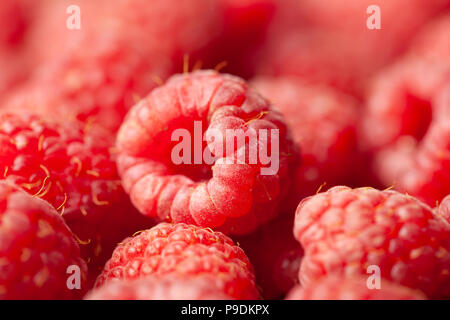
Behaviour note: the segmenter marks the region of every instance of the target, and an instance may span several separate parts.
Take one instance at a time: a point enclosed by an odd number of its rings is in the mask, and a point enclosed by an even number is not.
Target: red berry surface
[[[26,193],[18,187],[5,182],[0,182],[0,300],[8,299],[71,299],[79,297],[84,287],[87,275],[87,265],[80,257],[80,249],[71,232],[54,208],[45,201]],[[67,279],[71,276],[67,272],[67,268],[73,265],[80,268],[80,289],[68,290]]]
[[[176,275],[164,275],[162,276],[149,276],[142,278],[131,280],[122,280],[110,282],[99,288],[95,289],[84,298],[87,300],[230,300],[231,298],[218,288],[210,284],[216,282],[214,278],[207,275],[182,276]]]
[[[119,151],[118,166],[125,190],[129,193],[133,203],[143,214],[165,221],[182,222],[206,227],[217,228],[229,234],[247,234],[255,230],[258,226],[279,214],[279,207],[289,188],[290,178],[287,173],[295,164],[296,154],[290,134],[280,113],[272,109],[269,103],[239,78],[210,71],[197,71],[192,73],[175,75],[163,86],[154,90],[130,111],[118,134],[117,144]],[[182,130],[189,137],[184,139],[189,144],[186,153],[188,159],[174,160],[174,153],[181,142],[173,141],[172,137],[175,129]],[[260,157],[250,158],[259,149],[259,155],[264,148],[273,150],[270,164],[263,164]],[[234,135],[238,137],[237,143],[227,147],[225,141]],[[260,130],[266,130],[267,143],[258,137]],[[216,156],[209,164],[204,153]],[[205,135],[207,141],[197,142]],[[214,136],[218,131],[222,137]],[[274,139],[274,132],[280,137]],[[200,124],[202,129],[194,129]]]
[[[349,183],[353,178],[357,156],[357,138],[356,131],[359,118],[359,105],[352,97],[326,86],[312,85],[294,77],[261,77],[255,79],[252,83],[262,95],[270,99],[273,104],[284,116],[291,129],[294,140],[301,151],[301,162],[296,174],[296,192],[291,195],[296,206],[301,198],[314,194],[324,184],[330,186]]]
[[[286,299],[291,300],[423,300],[427,298],[419,291],[415,290],[384,280],[380,281],[380,288],[369,289],[367,285],[367,278],[361,277],[353,277],[343,278],[327,276],[312,283],[305,288],[298,286],[291,291]]]
[[[433,206],[450,192],[450,187],[448,178],[450,174],[450,112],[449,105],[450,64],[404,59],[378,75],[371,88],[362,124],[365,143],[375,154],[374,170],[386,186],[393,186],[398,190],[407,192]]]
[[[450,14],[448,13],[433,20],[425,26],[415,38],[409,50],[409,54],[422,58],[434,60],[446,61],[450,64],[450,44],[448,39],[450,38]]]
[[[432,209],[415,198],[393,191],[381,191],[370,188],[353,189],[346,187],[334,187],[328,191],[305,199],[300,203],[296,213],[294,236],[299,240],[305,251],[299,274],[301,285],[307,285],[320,278],[330,274],[343,276],[366,274],[369,266],[379,267],[382,278],[425,292],[430,298],[444,298],[450,296],[449,284],[450,280],[449,268],[450,264],[450,226],[441,219],[433,215]]]
[[[0,165],[2,178],[15,183],[32,195],[46,200],[55,207],[82,244],[83,253],[87,260],[98,259],[104,262],[112,251],[117,242],[143,227],[151,225],[139,213],[134,210],[127,196],[123,190],[117,173],[114,155],[110,153],[111,139],[104,131],[75,122],[59,123],[45,119],[33,114],[2,113],[0,117]]]
[[[97,279],[96,288],[111,280],[124,279],[130,280],[144,277],[150,275],[176,275],[188,278],[194,276],[203,274],[211,276],[210,284],[225,294],[237,299],[258,299],[258,292],[255,287],[255,280],[253,272],[253,268],[243,250],[234,244],[232,240],[223,234],[191,225],[161,223],[151,229],[144,231],[132,238],[127,238],[115,250],[111,259],[107,262],[103,271]]]

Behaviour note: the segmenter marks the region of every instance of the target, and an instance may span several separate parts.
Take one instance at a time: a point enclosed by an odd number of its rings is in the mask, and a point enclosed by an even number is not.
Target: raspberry
[[[107,134],[98,128],[86,127],[77,122],[61,123],[46,121],[33,114],[2,113],[0,117],[0,148],[2,152],[0,159],[0,169],[3,178],[16,184],[35,196],[46,200],[57,209],[71,229],[83,244],[83,255],[94,263],[102,264],[110,254],[116,243],[145,224],[142,216],[134,210],[121,186],[116,169],[115,160],[109,149],[111,140]]]
[[[357,149],[356,129],[359,118],[359,110],[357,102],[351,97],[334,90],[328,87],[308,84],[299,79],[288,77],[261,77],[255,79],[252,83],[263,95],[269,98],[285,117],[288,124],[292,130],[294,139],[301,151],[302,160],[296,174],[296,194],[292,196],[296,206],[301,198],[314,194],[325,183],[330,186],[349,183],[355,171],[355,160],[358,156]]]
[[[363,130],[365,143],[375,152],[374,170],[386,186],[394,185],[396,189],[407,192],[433,206],[450,192],[450,186],[448,180],[450,172],[449,152],[450,148],[450,114],[448,110],[449,88],[444,86],[450,79],[450,65],[406,59],[380,74],[373,84],[363,120]]]
[[[296,155],[289,133],[280,114],[272,109],[269,103],[250,88],[242,79],[212,71],[197,71],[192,73],[173,76],[165,85],[154,90],[130,111],[118,134],[117,143],[119,151],[118,166],[125,190],[130,194],[132,202],[143,214],[164,221],[182,222],[206,227],[217,228],[224,232],[234,234],[248,234],[262,224],[278,214],[278,208],[289,187],[288,171],[293,167]],[[195,147],[183,152],[183,157],[193,155],[200,158],[208,151],[219,158],[208,162],[189,159],[178,164],[172,156],[178,144],[170,139],[176,129],[181,130],[195,139],[202,138],[204,133],[208,141]],[[262,172],[270,165],[263,165],[261,159],[250,159],[252,152],[273,146],[271,166],[280,166],[269,172]],[[274,131],[279,133],[278,145],[263,141],[255,136],[264,129],[272,142]],[[239,139],[229,148],[225,144],[232,131]],[[213,136],[219,131],[223,138]],[[253,138],[240,139],[244,134]]]
[[[96,287],[102,286],[105,282],[115,279],[134,279],[152,275],[175,275],[188,278],[195,275],[203,274],[211,276],[210,284],[219,289],[225,294],[236,299],[258,299],[258,293],[255,287],[253,268],[242,249],[234,245],[231,239],[221,233],[190,225],[161,223],[151,229],[144,231],[133,238],[127,238],[115,250],[111,259],[107,262],[103,271],[97,279]]]
[[[414,198],[394,191],[381,191],[369,188],[351,189],[347,187],[334,187],[328,191],[305,199],[300,203],[296,213],[294,236],[299,240],[305,251],[300,270],[299,277],[302,285],[307,285],[313,281],[326,275],[350,275],[365,274],[369,266],[378,266],[383,278],[424,292],[430,298],[450,297],[450,276],[448,272],[450,265],[450,226],[434,216],[431,208]]]
[[[352,37],[355,41],[353,47],[360,46],[371,48],[373,52],[367,51],[376,60],[382,59],[384,63],[406,49],[411,40],[425,23],[430,20],[448,4],[448,0],[433,0],[429,1],[417,0],[399,0],[395,1],[383,0],[375,2],[368,0],[354,0],[346,1],[345,6],[341,0],[331,0],[326,3],[312,0],[299,1],[296,19],[303,25],[330,30]],[[374,4],[380,8],[380,29],[368,29],[367,20],[373,12],[367,13],[367,9]]]
[[[264,299],[273,299],[282,298],[298,281],[298,272],[302,254],[302,250],[292,233],[293,225],[293,215],[284,215],[262,227],[257,231],[249,235],[236,239],[249,258],[255,269],[255,273],[258,285],[261,289]]]
[[[287,300],[423,300],[427,298],[422,293],[387,281],[382,280],[380,289],[369,289],[367,285],[367,279],[362,277],[340,278],[331,276],[327,276],[318,280],[306,288],[298,286],[293,289],[289,294]]]
[[[79,297],[80,290],[70,290],[67,286],[67,280],[70,275],[66,273],[67,268],[72,265],[79,266],[81,273],[81,286],[83,290],[88,268],[85,263],[80,257],[80,250],[72,234],[55,209],[43,200],[30,196],[19,188],[5,182],[0,182],[0,300],[8,299],[67,299]]]
[[[367,78],[379,64],[376,59],[371,59],[368,48],[364,46],[354,46],[354,39],[344,35],[322,30],[296,30],[289,32],[282,28],[280,30],[275,29],[267,42],[266,49],[262,51],[258,58],[260,62],[257,67],[258,73],[270,76],[292,76],[299,77],[312,84],[319,84],[326,85],[338,90],[360,97]]]
[[[57,114],[62,117],[93,123],[104,127],[115,133],[129,108],[144,94],[156,86],[155,79],[159,77],[166,78],[170,66],[169,62],[162,58],[148,52],[148,48],[138,46],[138,42],[117,34],[104,34],[100,37],[95,34],[87,34],[80,42],[80,48],[75,49],[71,46],[64,47],[60,55],[37,70],[27,84],[16,93],[8,104],[10,108],[24,107],[48,115]]]
[[[441,203],[438,208],[437,214],[449,223],[450,223],[450,195],[448,195]]]
[[[99,288],[94,290],[87,295],[84,299],[91,300],[230,300],[231,298],[215,287],[210,286],[216,280],[206,275],[201,275],[189,277],[183,277],[175,275],[166,275],[164,276],[150,276],[133,280],[126,280],[110,282]]]

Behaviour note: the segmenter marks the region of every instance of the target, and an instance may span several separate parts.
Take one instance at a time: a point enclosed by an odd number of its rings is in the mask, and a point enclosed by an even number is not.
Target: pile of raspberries
[[[381,29],[367,28],[369,0],[149,0],[41,0],[9,0],[0,2],[0,299],[84,299],[93,300],[274,299],[307,300],[450,299],[450,0],[379,0]]]

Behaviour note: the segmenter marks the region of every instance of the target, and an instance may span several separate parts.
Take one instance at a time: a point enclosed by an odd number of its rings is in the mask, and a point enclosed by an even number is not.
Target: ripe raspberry
[[[450,133],[449,90],[445,83],[450,81],[450,65],[408,59],[400,62],[380,74],[373,84],[363,120],[363,133],[367,146],[375,152],[375,159],[374,170],[386,186],[394,185],[398,190],[407,192],[433,206],[450,192],[450,186],[448,178],[450,173]]]
[[[330,186],[349,183],[355,171],[355,160],[358,156],[357,149],[356,128],[359,118],[359,110],[357,102],[351,97],[324,86],[310,85],[301,80],[290,77],[261,77],[255,79],[252,83],[263,95],[269,98],[285,117],[288,124],[292,130],[294,139],[301,151],[302,160],[296,174],[296,191],[293,195],[294,208],[298,205],[298,201],[302,198],[316,193],[320,186],[325,183]]]
[[[450,195],[449,195],[442,201],[438,208],[437,214],[449,223],[450,223]]]
[[[234,245],[231,239],[221,233],[190,225],[161,223],[151,229],[144,231],[133,238],[127,238],[115,250],[111,259],[107,262],[103,271],[97,279],[96,287],[102,286],[105,282],[115,279],[134,279],[150,275],[176,275],[182,277],[189,277],[203,274],[211,276],[211,284],[225,294],[237,299],[258,299],[258,293],[255,287],[253,268],[242,249]]]
[[[236,239],[247,255],[255,269],[255,273],[258,285],[261,289],[264,299],[275,299],[282,298],[298,281],[298,271],[303,251],[300,246],[293,236],[292,232],[293,226],[293,215],[284,215],[262,227],[257,231],[249,235]]]
[[[262,224],[278,214],[278,207],[289,188],[288,172],[296,159],[296,154],[288,131],[280,114],[272,109],[268,102],[247,86],[243,79],[211,71],[199,71],[189,74],[174,75],[165,85],[154,90],[130,111],[118,134],[117,144],[119,151],[118,166],[125,190],[130,194],[132,202],[144,214],[162,221],[184,222],[205,227],[219,228],[223,232],[235,234],[248,234]],[[171,139],[175,129],[181,130],[189,136],[187,152],[183,154],[182,164],[175,164],[174,153],[178,144]],[[272,163],[263,166],[260,156],[254,161],[249,158],[253,152],[266,148],[272,149]],[[238,137],[238,145],[226,146],[226,140],[230,138],[230,131]],[[208,151],[219,158],[210,166],[203,156]],[[267,136],[271,136],[266,143],[255,135],[266,129]],[[280,165],[277,172],[262,172],[263,168]],[[194,139],[202,139],[204,133],[208,141],[201,146]],[[279,134],[279,141],[272,139],[276,129]],[[213,135],[218,132],[223,136],[215,141]],[[203,131],[193,128],[201,122]],[[194,149],[190,144],[192,136],[194,140]],[[195,160],[186,159],[193,155]],[[191,164],[195,161],[202,164]]]
[[[123,280],[110,282],[91,292],[84,298],[87,300],[230,300],[231,298],[215,287],[210,286],[216,281],[212,277],[205,275],[192,276],[188,277],[173,275],[166,275],[162,276],[150,276],[133,280]]]
[[[67,286],[67,281],[70,274],[66,273],[68,266],[75,265],[80,268],[81,284],[83,290],[88,268],[85,263],[80,257],[80,250],[72,234],[55,209],[43,200],[30,196],[19,188],[5,182],[0,182],[0,300],[8,299],[67,299],[80,297],[80,290],[70,290]]]
[[[2,113],[0,117],[0,149],[3,153],[0,157],[0,168],[2,177],[22,187],[29,193],[46,200],[57,209],[76,236],[82,240],[84,257],[88,260],[95,259],[95,263],[102,264],[110,254],[118,241],[146,225],[141,215],[134,210],[122,188],[116,169],[114,156],[109,153],[111,138],[98,128],[86,127],[77,122],[59,123],[44,120],[34,114],[24,114]]]
[[[292,76],[299,77],[312,84],[326,85],[338,90],[360,97],[367,78],[379,64],[376,59],[372,59],[368,47],[354,45],[354,38],[324,30],[302,29],[288,32],[283,28],[273,30],[267,42],[266,49],[262,51],[258,58],[260,62],[257,67],[258,73],[270,76]]]
[[[366,282],[368,278],[360,277],[340,278],[331,276],[327,276],[318,280],[305,288],[297,285],[289,294],[286,300],[423,300],[427,298],[419,291],[413,290],[409,288],[398,285],[382,279],[380,289],[369,289]]]
[[[434,216],[431,208],[414,198],[394,191],[381,191],[369,188],[351,189],[347,187],[334,187],[328,191],[303,200],[297,209],[294,230],[294,236],[299,240],[305,251],[300,270],[299,277],[302,285],[307,285],[317,279],[329,274],[345,276],[361,274],[366,274],[367,268],[372,265],[379,267],[383,278],[424,292],[431,298],[444,298],[450,296],[450,275],[448,271],[450,266],[450,226]]]

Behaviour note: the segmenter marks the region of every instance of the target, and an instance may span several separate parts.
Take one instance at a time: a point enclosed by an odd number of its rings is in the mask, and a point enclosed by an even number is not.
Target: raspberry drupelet
[[[427,299],[422,292],[383,280],[380,281],[380,288],[369,289],[367,283],[367,277],[351,277],[343,278],[327,276],[312,283],[305,288],[300,286],[295,287],[289,294],[286,299],[289,300],[422,300]]]
[[[303,247],[305,252],[301,265],[299,275],[301,284],[306,286],[318,279],[328,275],[344,276],[365,274],[369,266],[378,266],[383,278],[399,284],[423,291],[430,298],[445,298],[450,296],[450,226],[438,217],[434,216],[432,209],[417,199],[391,190],[381,191],[370,188],[353,189],[346,187],[334,187],[328,191],[305,199],[300,203],[296,213],[294,235]]]
[[[110,255],[117,242],[144,226],[149,227],[150,223],[134,209],[122,187],[117,173],[114,155],[111,151],[112,142],[109,134],[98,128],[86,126],[78,122],[61,123],[29,113],[2,113],[0,117],[0,163],[1,177],[20,186],[30,194],[48,201],[64,219],[82,245],[83,256],[90,262],[102,265]]]
[[[122,280],[110,282],[99,288],[93,290],[84,298],[87,300],[231,300],[232,298],[228,296],[218,288],[210,285],[216,281],[213,277],[206,275],[181,276],[175,275],[165,275],[161,276],[149,276],[142,278],[131,280]]]
[[[182,222],[207,227],[215,228],[228,234],[249,234],[260,225],[278,215],[280,206],[289,188],[291,178],[290,173],[296,164],[297,154],[289,132],[280,113],[272,108],[268,101],[251,89],[243,79],[211,71],[197,71],[192,73],[175,75],[164,85],[154,90],[144,99],[132,108],[118,132],[117,145],[119,151],[118,167],[125,190],[129,193],[133,204],[145,215],[164,221]],[[188,145],[181,156],[177,151],[180,131],[188,137],[181,142]],[[261,156],[265,148],[270,159],[263,164]],[[260,157],[252,158],[258,152]],[[262,130],[266,135],[263,140]]]
[[[125,239],[115,250],[111,258],[106,264],[104,270],[96,280],[96,287],[100,287],[109,281],[121,279],[129,280],[150,276],[173,275],[188,278],[199,275],[206,275],[211,276],[210,285],[218,289],[225,294],[236,299],[257,299],[259,294],[255,286],[255,278],[253,272],[253,268],[243,250],[234,244],[232,240],[221,233],[191,225],[160,223],[151,229],[143,231],[134,237]]]
[[[80,249],[73,235],[56,210],[44,200],[31,196],[18,187],[1,180],[0,185],[0,300],[8,299],[73,299],[80,298],[82,293],[86,290],[87,268],[86,263],[80,257]],[[69,275],[66,270],[71,266],[79,267],[80,284],[81,288],[70,290],[67,285]]]

